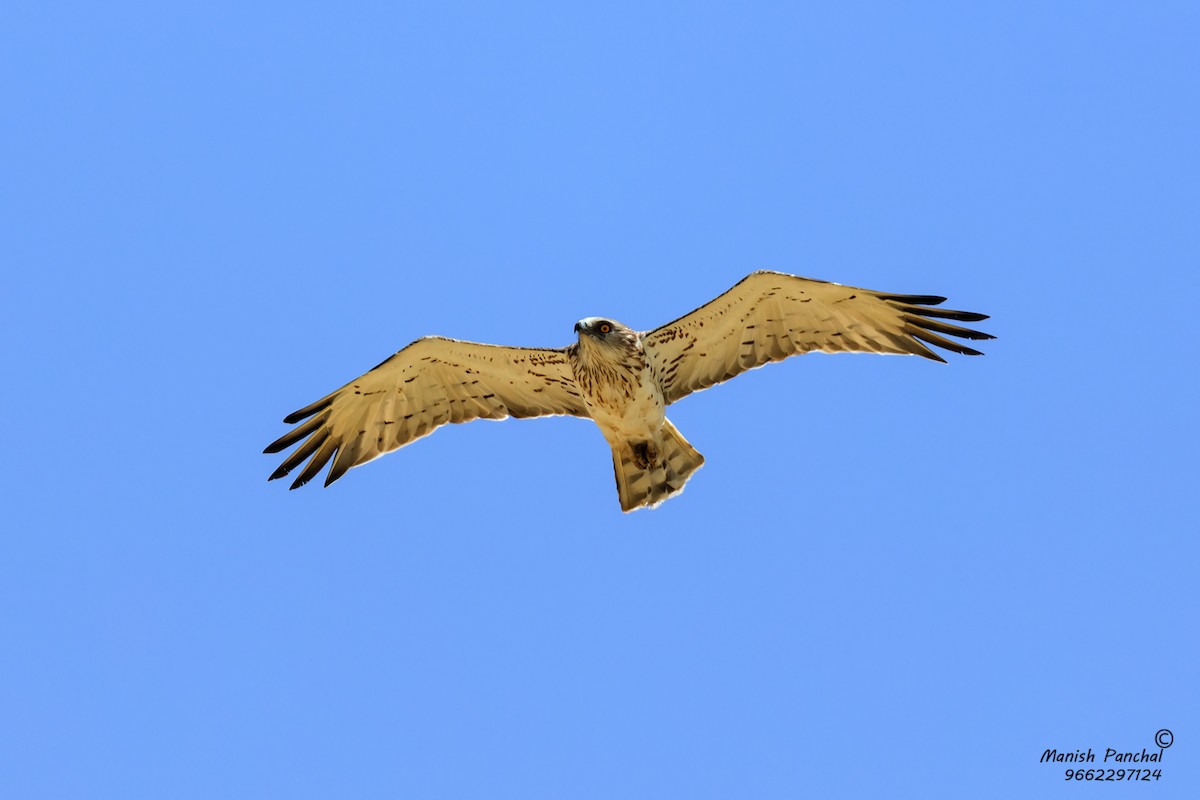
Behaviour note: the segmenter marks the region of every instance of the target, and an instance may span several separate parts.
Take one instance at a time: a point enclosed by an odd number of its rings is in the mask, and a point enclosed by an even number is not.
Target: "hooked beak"
[[[574,332],[579,333],[583,331],[583,327],[581,323],[577,322],[574,326]]]

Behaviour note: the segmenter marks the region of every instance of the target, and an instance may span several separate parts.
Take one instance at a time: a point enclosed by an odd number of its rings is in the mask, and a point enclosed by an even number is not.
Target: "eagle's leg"
[[[646,470],[657,466],[659,457],[658,449],[652,441],[636,442],[632,444],[632,451],[635,464],[641,469]]]

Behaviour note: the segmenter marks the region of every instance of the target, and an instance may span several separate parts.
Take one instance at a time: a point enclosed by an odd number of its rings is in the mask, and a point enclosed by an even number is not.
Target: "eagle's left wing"
[[[350,469],[432,432],[441,425],[480,419],[558,415],[588,416],[564,350],[505,347],[437,337],[427,337],[417,340],[360,377],[314,403],[285,417],[287,424],[303,423],[265,448],[265,453],[276,453],[304,441],[268,479],[279,479],[312,457],[290,488],[305,485],[333,458],[325,483],[326,487]]]
[[[929,308],[944,301],[944,297],[885,293],[774,272],[760,271],[751,274],[716,299],[686,315],[643,336],[644,348],[663,384],[664,399],[668,403],[767,363],[811,351],[920,355],[938,361],[945,361],[926,344],[967,355],[980,355],[977,351],[942,335],[978,340],[995,338],[988,334],[940,321],[944,319],[971,322],[987,319],[984,314]]]

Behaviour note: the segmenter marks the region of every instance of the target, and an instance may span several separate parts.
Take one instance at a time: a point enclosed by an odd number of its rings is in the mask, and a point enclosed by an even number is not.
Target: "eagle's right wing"
[[[325,483],[326,487],[350,469],[407,444],[442,425],[473,420],[552,415],[588,416],[565,351],[497,346],[436,337],[418,339],[354,381],[284,419],[289,425],[307,420],[268,446],[264,452],[274,454],[305,440],[269,478],[281,478],[312,456],[290,488],[305,485],[333,458]]]

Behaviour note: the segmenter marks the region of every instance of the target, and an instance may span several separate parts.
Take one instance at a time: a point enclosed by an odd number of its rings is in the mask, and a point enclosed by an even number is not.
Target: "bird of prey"
[[[983,314],[935,308],[945,297],[886,293],[770,271],[754,272],[714,300],[659,328],[641,334],[608,317],[587,317],[574,325],[578,341],[560,349],[508,347],[436,337],[420,338],[353,381],[285,418],[287,424],[302,423],[264,449],[275,454],[303,441],[268,479],[282,478],[307,460],[291,489],[308,483],[331,460],[326,487],[352,468],[408,444],[443,425],[474,420],[566,415],[593,419],[610,446],[622,511],[655,506],[679,492],[705,459],[665,417],[665,407],[688,395],[765,364],[812,351],[916,355],[946,363],[931,347],[971,356],[980,352],[946,336],[975,340],[992,339],[988,334],[943,321],[972,322],[988,319]]]

